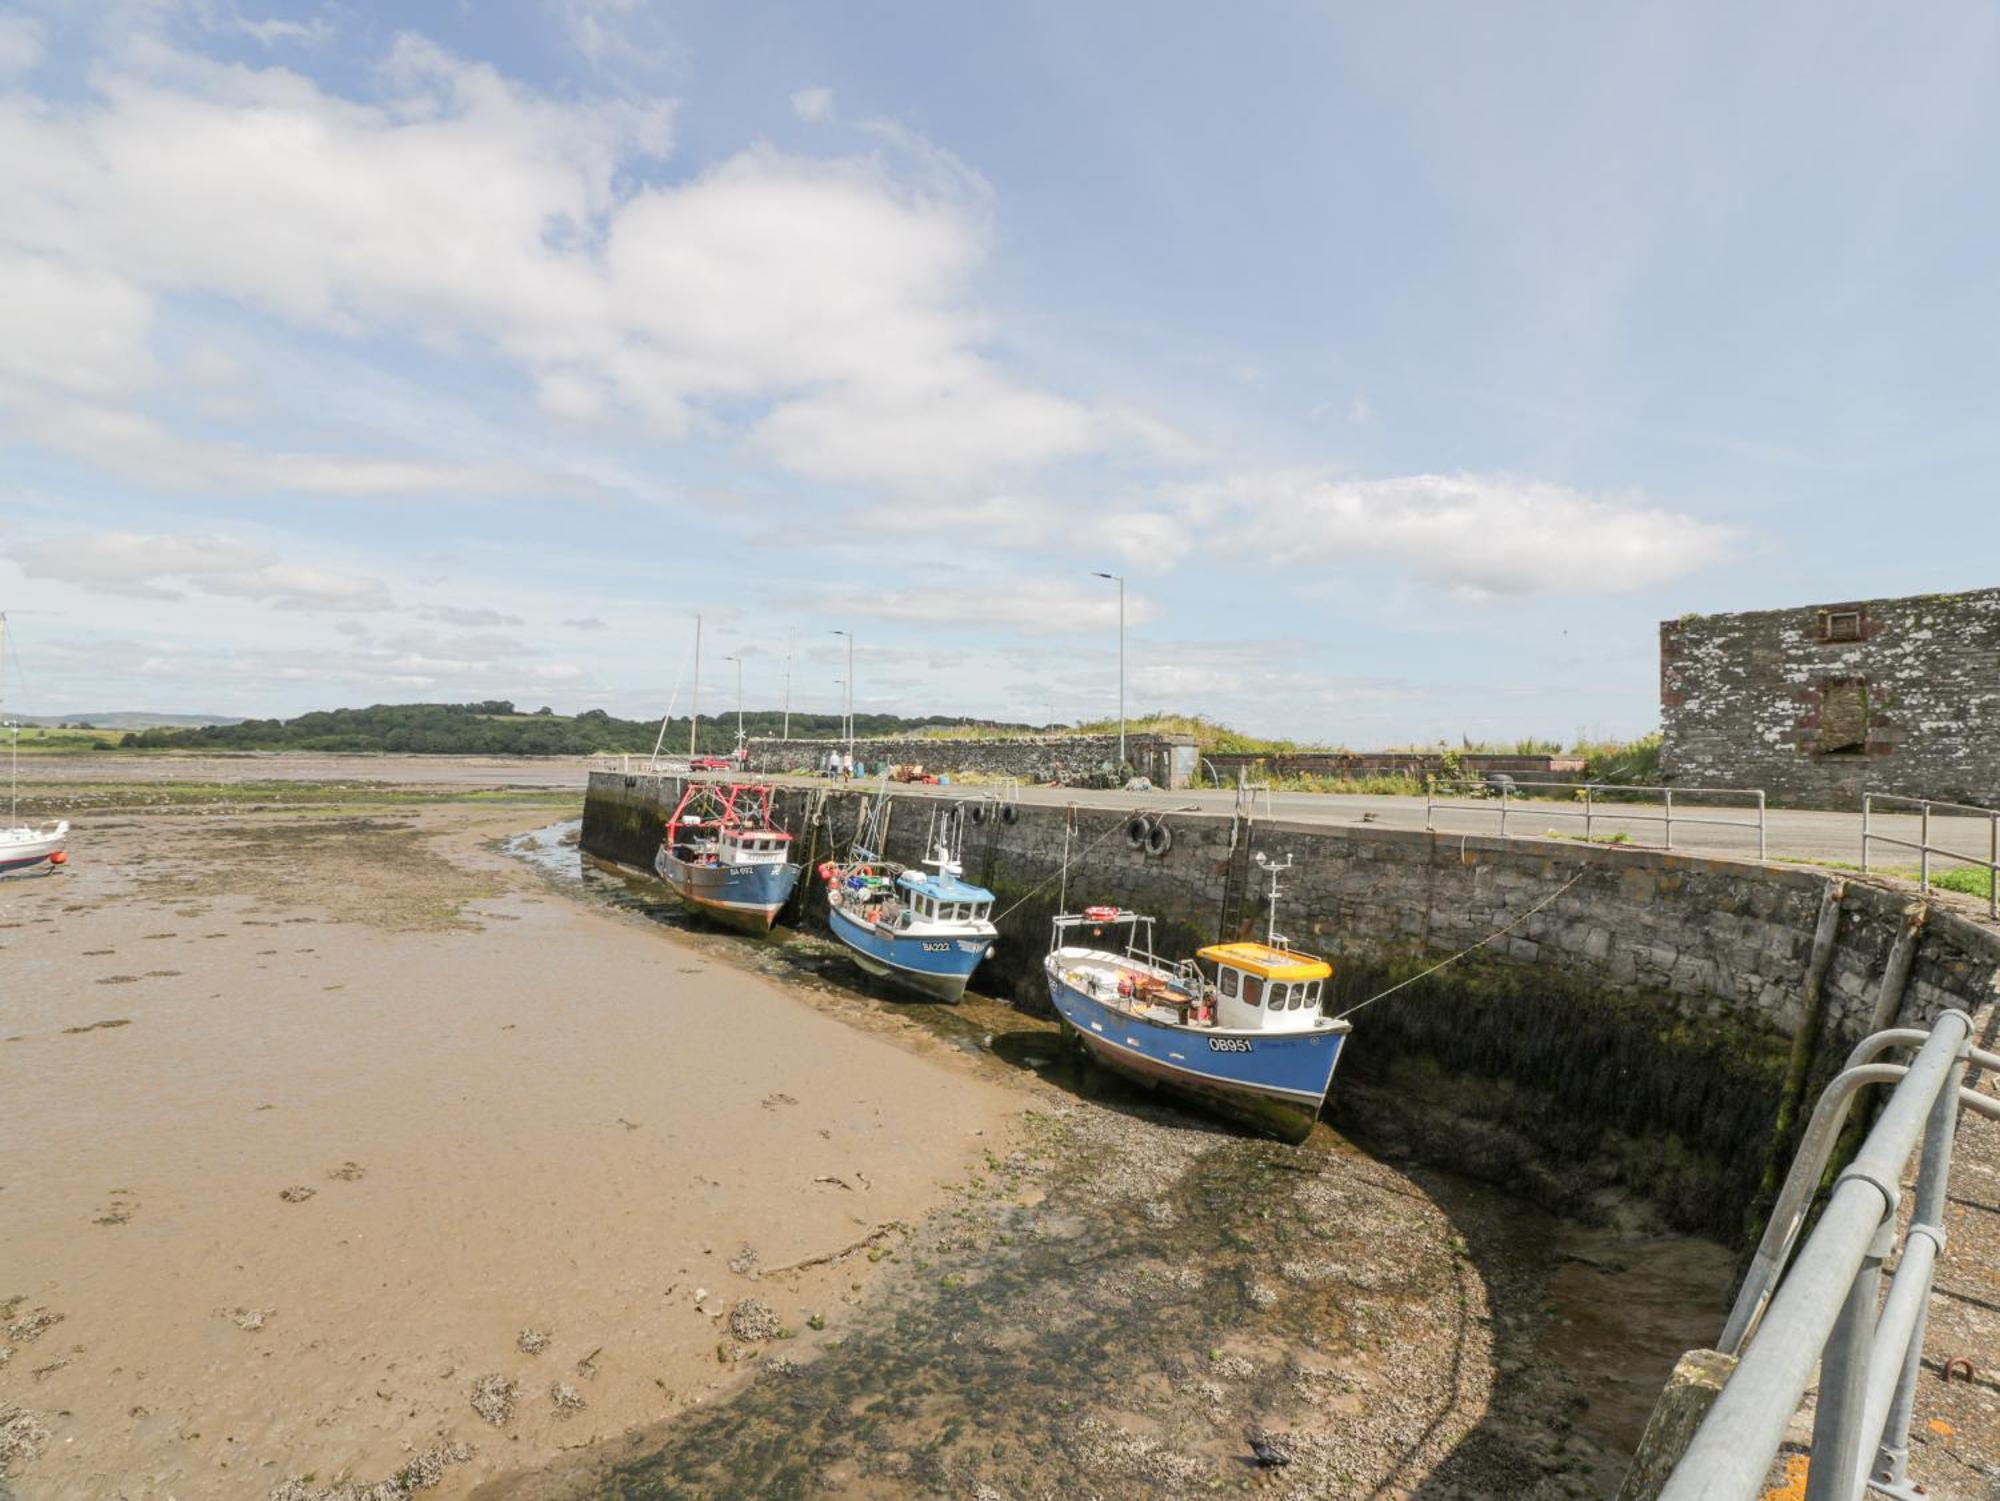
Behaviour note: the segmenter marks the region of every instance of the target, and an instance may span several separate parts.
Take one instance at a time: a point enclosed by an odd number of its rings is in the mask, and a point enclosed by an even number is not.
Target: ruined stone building
[[[1787,609],[1686,617],[1661,624],[1660,657],[1664,771],[1671,784],[1765,789],[1772,802],[1853,809],[1864,789],[2000,807],[2000,588],[1954,594],[1816,604]]]

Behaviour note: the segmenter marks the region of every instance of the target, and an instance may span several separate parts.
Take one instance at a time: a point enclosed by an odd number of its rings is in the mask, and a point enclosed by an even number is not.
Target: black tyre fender
[[[980,824],[984,822],[986,814],[982,804],[973,804],[969,811],[970,821],[975,824]]]
[[[1129,844],[1136,849],[1144,849],[1153,829],[1153,823],[1150,817],[1144,814],[1136,814],[1126,824],[1126,836]]]
[[[1000,807],[998,815],[1001,821],[1006,824],[1012,825],[1018,822],[1019,814],[1018,806],[1011,804],[1005,804]]]
[[[1151,856],[1164,856],[1172,847],[1172,833],[1164,823],[1160,822],[1153,825],[1145,839],[1145,851]]]

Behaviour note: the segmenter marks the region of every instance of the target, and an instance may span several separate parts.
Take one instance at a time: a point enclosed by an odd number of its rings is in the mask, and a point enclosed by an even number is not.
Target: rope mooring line
[[[1364,1000],[1336,1015],[1335,1020],[1342,1020],[1369,1005],[1432,975],[1483,947],[1517,927],[1548,906],[1583,878],[1589,868],[1581,865],[1574,875],[1560,887],[1512,921],[1464,949],[1447,957],[1436,964]]]

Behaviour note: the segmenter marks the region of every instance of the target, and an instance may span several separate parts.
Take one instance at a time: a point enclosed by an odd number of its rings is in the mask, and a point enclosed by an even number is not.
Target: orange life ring
[[[1120,908],[1113,906],[1099,906],[1087,906],[1084,910],[1085,918],[1094,922],[1102,922],[1114,920],[1120,915]]]

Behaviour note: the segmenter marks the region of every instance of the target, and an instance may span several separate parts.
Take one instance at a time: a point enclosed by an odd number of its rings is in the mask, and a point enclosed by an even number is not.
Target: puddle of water
[[[861,1024],[889,1032],[913,1024],[978,1057],[1045,1081],[1027,1149],[989,1167],[897,1251],[899,1271],[859,1323],[843,1333],[737,1352],[765,1373],[734,1397],[540,1472],[491,1483],[485,1497],[1156,1496],[1258,1484],[1245,1433],[1281,1433],[1294,1462],[1276,1475],[1289,1493],[1378,1497],[1609,1495],[1674,1358],[1714,1337],[1730,1282],[1731,1255],[1718,1245],[1685,1237],[1647,1237],[1557,1220],[1496,1189],[1426,1167],[1373,1160],[1323,1124],[1296,1150],[1241,1136],[1178,1112],[1062,1050],[1053,1026],[974,995],[956,1007],[878,998],[833,940],[781,930],[765,941],[706,929],[654,881],[578,857],[567,824],[515,840],[515,851],[592,901],[657,922],[701,955],[765,973]]]

